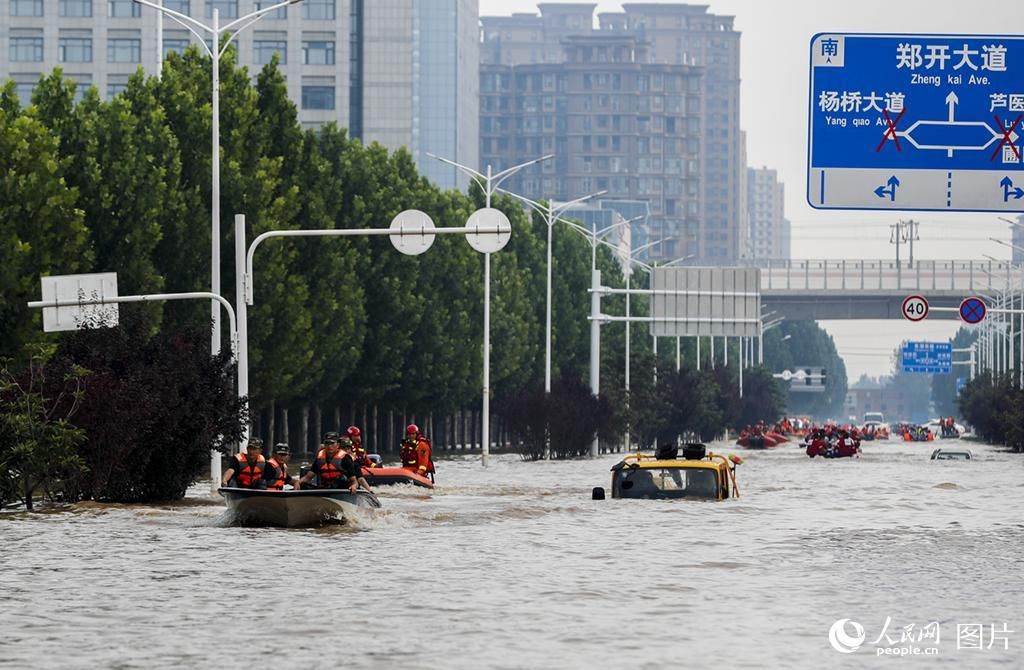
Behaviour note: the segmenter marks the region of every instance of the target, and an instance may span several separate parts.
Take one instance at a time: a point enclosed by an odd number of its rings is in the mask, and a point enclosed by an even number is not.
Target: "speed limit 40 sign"
[[[929,308],[927,298],[917,295],[913,295],[907,297],[902,304],[902,314],[908,321],[916,322],[924,320],[928,315]]]

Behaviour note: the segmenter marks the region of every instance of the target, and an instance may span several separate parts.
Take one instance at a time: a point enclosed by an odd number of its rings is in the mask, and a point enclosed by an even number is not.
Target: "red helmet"
[[[411,424],[407,426],[406,430],[406,434],[418,434],[419,430],[418,426],[414,424]]]
[[[347,434],[351,437],[358,437],[362,434],[360,430],[357,426],[349,426],[347,430]]]

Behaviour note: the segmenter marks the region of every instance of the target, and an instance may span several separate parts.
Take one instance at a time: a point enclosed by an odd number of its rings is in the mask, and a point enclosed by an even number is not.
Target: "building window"
[[[263,65],[271,62],[272,57],[277,52],[280,56],[280,64],[287,64],[287,42],[276,40],[254,40],[254,63],[258,65]]]
[[[43,17],[43,0],[10,0],[10,15],[17,17]]]
[[[59,5],[59,15],[62,17],[92,17],[92,0],[60,0]]]
[[[238,0],[206,0],[205,5],[205,15],[208,19],[213,16],[213,9],[219,10],[219,16],[221,19],[228,18],[238,18]]]
[[[183,53],[188,47],[190,43],[189,39],[171,39],[165,38],[163,42],[164,57],[166,58],[170,52]]]
[[[107,98],[111,99],[122,93],[127,90],[127,83],[108,83],[107,88]]]
[[[316,110],[335,110],[335,90],[333,86],[302,86],[302,108]]]
[[[22,107],[28,107],[31,103],[31,97],[36,84],[32,82],[16,82],[16,92],[19,102]]]
[[[116,18],[129,18],[141,16],[141,6],[131,0],[108,0],[108,16]]]
[[[77,84],[76,85],[74,99],[76,102],[80,102],[84,97],[85,93],[92,87],[92,76],[83,74],[79,75],[71,74],[66,76]]]
[[[141,40],[134,38],[119,38],[117,39],[109,39],[107,46],[107,61],[110,63],[137,63],[141,61]]]
[[[10,40],[9,57],[12,62],[41,62],[43,59],[43,37],[12,37]]]
[[[63,37],[59,39],[58,52],[58,58],[59,62],[74,62],[83,63],[92,62],[92,38]]]
[[[277,19],[282,20],[287,19],[287,7],[283,7],[266,15],[266,19]],[[267,8],[280,3],[281,0],[259,0],[256,4],[256,9],[259,10]]]
[[[335,0],[306,0],[302,3],[303,9],[303,15],[305,19],[326,19],[331,20],[335,19]]]
[[[163,0],[163,6],[167,9],[181,13],[186,15],[190,15],[190,0]]]
[[[303,64],[310,65],[335,65],[335,41],[303,41]]]

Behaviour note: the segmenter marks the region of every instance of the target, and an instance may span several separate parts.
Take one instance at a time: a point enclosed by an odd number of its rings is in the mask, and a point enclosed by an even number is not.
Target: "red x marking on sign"
[[[876,149],[876,152],[880,152],[886,142],[891,137],[895,142],[898,153],[901,149],[898,137],[896,133],[896,126],[899,122],[906,111],[906,107],[904,107],[897,116],[894,121],[889,118],[888,110],[882,110],[888,127],[884,134],[881,141]]]
[[[995,151],[989,160],[994,160],[1004,144],[1008,144],[1019,162],[1021,159],[1021,155],[1011,139],[1011,136],[1018,125],[1024,117],[1024,114],[1020,114],[1007,130],[1004,126],[998,116],[994,117],[996,122],[1002,133],[1002,138],[997,146]]]

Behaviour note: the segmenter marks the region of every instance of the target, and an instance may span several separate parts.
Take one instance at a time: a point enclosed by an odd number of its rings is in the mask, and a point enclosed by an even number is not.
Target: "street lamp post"
[[[218,8],[213,8],[212,25],[207,25],[185,14],[166,8],[160,3],[147,0],[134,0],[134,2],[158,10],[160,16],[165,15],[183,26],[196,36],[212,60],[212,140],[211,233],[211,293],[221,295],[220,276],[220,165],[219,132],[219,60],[237,34],[267,14],[302,0],[286,0],[243,16],[221,26]],[[219,354],[221,348],[220,325],[220,304],[212,300],[211,314],[212,320],[211,355]],[[212,38],[212,46],[208,45],[204,37],[199,31],[203,31]],[[222,46],[219,41],[224,33],[229,36]],[[158,57],[162,61],[162,54],[158,52]]]
[[[1018,361],[1018,382],[1019,388],[1024,389],[1024,313],[1020,318],[1020,332],[1019,339],[1020,357]],[[991,240],[1008,247],[1017,252],[1024,252],[1024,249],[1018,245],[993,238]],[[1024,274],[1022,274],[1021,295],[1022,308],[1024,308]],[[1011,221],[1000,217],[1001,220],[1008,223],[1013,227],[1020,228],[1020,224]],[[1012,324],[1012,315],[1010,318]]]
[[[482,464],[486,467],[488,463],[490,432],[489,416],[490,368],[490,253],[484,253],[484,270],[483,361],[482,406],[481,430],[482,436]],[[459,170],[481,185],[485,194],[486,208],[490,208],[492,196],[503,181],[522,169],[554,157],[550,154],[522,163],[493,174],[490,164],[487,168],[486,175],[472,168],[442,157],[429,153],[427,155]]]
[[[625,315],[627,319],[625,323],[625,390],[628,396],[630,390],[631,372],[630,350],[631,340],[631,324],[628,320],[631,315],[631,307],[630,294],[632,270],[633,264],[639,265],[650,274],[653,272],[653,267],[636,259],[636,255],[664,241],[659,239],[648,243],[632,250],[627,254],[622,254],[627,265],[626,274]],[[657,351],[656,346],[657,338],[655,337],[654,352],[656,357]]]
[[[552,230],[556,221],[562,220],[561,215],[566,211],[593,198],[608,193],[604,190],[590,194],[567,202],[561,203],[556,206],[551,202],[544,203],[538,202],[504,189],[498,190],[521,201],[545,217],[547,226],[546,309],[545,340],[545,393],[551,393],[552,340]]]

